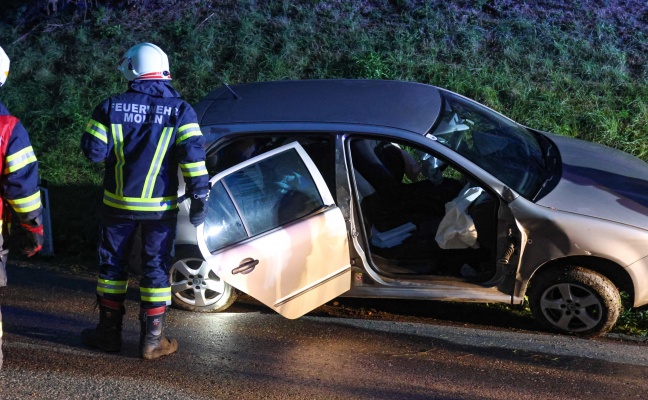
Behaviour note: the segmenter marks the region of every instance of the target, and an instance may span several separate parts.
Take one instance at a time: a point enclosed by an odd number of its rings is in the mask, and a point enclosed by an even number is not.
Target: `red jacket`
[[[2,248],[3,238],[7,233],[6,223],[9,215],[3,215],[4,205],[8,205],[12,207],[22,223],[32,226],[40,226],[42,209],[38,178],[38,164],[26,130],[17,118],[10,115],[6,107],[0,101],[0,198],[2,206],[0,208],[0,251]],[[0,286],[6,285],[6,275],[4,269],[4,263],[0,261]]]

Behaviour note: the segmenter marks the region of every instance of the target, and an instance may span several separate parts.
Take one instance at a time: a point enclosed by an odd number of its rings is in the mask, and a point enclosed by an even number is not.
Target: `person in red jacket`
[[[32,256],[41,250],[44,240],[43,234],[41,197],[38,181],[38,164],[26,130],[18,119],[10,114],[4,104],[0,101],[0,271],[0,287],[7,286],[7,279],[6,266],[8,251],[5,247],[5,240],[8,234],[8,223],[10,218],[9,209],[5,209],[4,204],[8,204],[13,210],[26,234],[27,241],[22,244],[21,250],[28,256]],[[5,84],[9,71],[10,60],[0,46],[0,88]],[[2,366],[2,315],[0,310],[0,369]]]
[[[145,359],[155,359],[175,352],[178,345],[176,339],[168,340],[163,333],[166,309],[171,303],[170,270],[176,229],[178,206],[178,168],[184,180],[190,202],[190,220],[196,227],[203,222],[208,191],[208,176],[205,164],[204,140],[194,110],[170,84],[171,77],[167,55],[157,46],[150,43],[140,43],[127,51],[117,67],[129,81],[129,88],[126,92],[106,99],[96,107],[82,137],[81,148],[90,161],[105,163],[102,230],[99,250],[100,268],[98,276],[97,291],[100,312],[99,323],[95,329],[87,329],[82,332],[83,343],[91,347],[111,352],[120,351],[122,342],[121,335],[128,276],[127,267],[129,260],[127,251],[136,237],[137,228],[141,229],[143,274],[140,280],[140,356]]]

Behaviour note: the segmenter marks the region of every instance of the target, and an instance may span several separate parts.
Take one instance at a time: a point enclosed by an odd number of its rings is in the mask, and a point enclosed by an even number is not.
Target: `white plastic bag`
[[[445,205],[445,215],[438,228],[435,239],[439,246],[444,249],[453,249],[480,248],[477,239],[477,232],[472,218],[468,215],[467,210],[471,203],[476,200],[483,191],[481,187],[470,187],[466,186],[457,197]]]

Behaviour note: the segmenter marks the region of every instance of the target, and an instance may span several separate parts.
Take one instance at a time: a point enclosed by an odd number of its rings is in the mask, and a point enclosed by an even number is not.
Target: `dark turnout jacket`
[[[86,157],[95,162],[105,162],[104,189],[103,203],[108,214],[114,216],[123,216],[139,219],[158,219],[175,216],[177,212],[178,167],[186,184],[186,193],[202,195],[208,192],[208,175],[205,166],[204,140],[193,108],[183,100],[167,80],[137,80],[130,83],[128,92],[105,99],[96,107],[82,137],[81,147]]]

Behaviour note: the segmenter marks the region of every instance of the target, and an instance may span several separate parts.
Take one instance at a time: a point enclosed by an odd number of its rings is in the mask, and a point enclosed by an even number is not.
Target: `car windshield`
[[[548,174],[543,155],[542,147],[533,133],[521,126],[477,103],[448,91],[441,90],[444,103],[440,121],[430,133],[441,143],[457,152],[491,174],[524,197],[531,199],[540,189]]]

